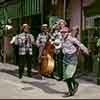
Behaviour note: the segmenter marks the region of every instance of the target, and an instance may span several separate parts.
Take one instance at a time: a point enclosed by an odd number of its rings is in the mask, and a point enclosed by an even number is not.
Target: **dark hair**
[[[23,24],[20,29],[21,32],[24,32],[24,28],[27,27],[28,27],[29,30],[30,28],[31,27],[27,24]]]

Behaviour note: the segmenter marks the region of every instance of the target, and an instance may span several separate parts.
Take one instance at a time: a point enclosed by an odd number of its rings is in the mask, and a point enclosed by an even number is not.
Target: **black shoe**
[[[56,80],[61,81],[62,81],[62,78],[60,78]]]
[[[58,77],[58,76],[54,76],[52,77],[58,81],[61,81],[63,79]]]
[[[19,79],[22,79],[22,75],[19,75]]]
[[[65,93],[63,97],[67,97],[74,96],[74,93],[72,92],[68,92],[66,93]]]
[[[29,77],[32,77],[32,75],[30,74],[26,75]]]
[[[58,80],[60,78],[57,76],[53,76],[54,79]]]
[[[79,84],[77,81],[75,84],[74,91],[73,89],[74,94],[77,92]]]

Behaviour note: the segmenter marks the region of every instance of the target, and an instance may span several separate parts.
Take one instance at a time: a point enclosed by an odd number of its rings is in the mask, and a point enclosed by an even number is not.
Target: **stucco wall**
[[[80,28],[81,22],[81,0],[74,0],[74,3],[73,0],[70,0],[69,8],[68,11],[68,15],[70,18],[70,27],[73,28],[75,26],[79,26]],[[88,6],[92,4],[95,0],[83,0],[83,6]],[[84,16],[83,18],[83,24],[84,24]],[[84,25],[83,25],[83,29],[84,29]]]
[[[70,16],[69,14],[70,20],[70,28],[72,28],[76,26],[79,26],[80,27],[81,22],[81,18],[80,14],[81,16],[80,12],[81,12],[80,0],[75,0],[73,3],[73,0],[70,0],[70,6],[69,4],[70,8]]]

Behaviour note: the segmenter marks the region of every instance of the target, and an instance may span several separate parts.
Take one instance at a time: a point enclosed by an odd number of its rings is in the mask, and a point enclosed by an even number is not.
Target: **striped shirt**
[[[37,46],[40,47],[44,46],[48,38],[48,34],[42,33],[40,33],[37,38],[36,43]]]
[[[27,54],[32,55],[32,45],[34,42],[34,38],[31,34],[27,33],[24,33],[24,32],[20,34],[15,36],[15,38],[14,36],[10,43],[13,44],[17,45],[18,47],[19,56],[20,55],[26,55]]]
[[[75,38],[69,35],[65,40],[63,40],[62,46],[63,52],[64,54],[68,53],[66,54],[72,54],[76,53],[77,49],[78,48],[74,45],[77,45],[84,53],[89,54],[88,51],[88,49],[79,41]]]

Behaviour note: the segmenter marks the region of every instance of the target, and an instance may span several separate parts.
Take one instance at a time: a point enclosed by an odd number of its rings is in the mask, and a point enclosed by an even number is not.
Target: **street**
[[[67,84],[62,81],[58,82],[58,81],[53,79],[47,78],[45,80],[41,80],[41,78],[39,74],[34,70],[33,71],[33,77],[31,78],[27,78],[29,77],[25,76],[21,79],[18,78],[18,73],[17,66],[8,64],[4,64],[0,63],[0,99],[100,99],[100,86],[98,86],[95,84],[91,82],[86,81],[81,79],[77,79],[79,82],[80,83],[78,92],[74,95],[76,96],[68,97],[63,97],[65,91],[66,93],[67,89]]]

